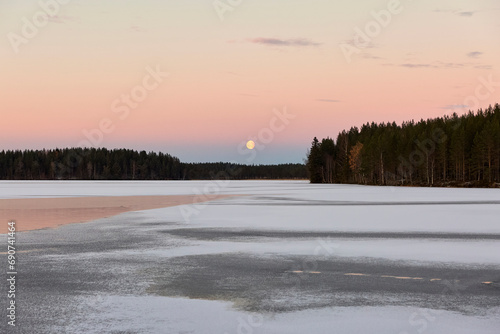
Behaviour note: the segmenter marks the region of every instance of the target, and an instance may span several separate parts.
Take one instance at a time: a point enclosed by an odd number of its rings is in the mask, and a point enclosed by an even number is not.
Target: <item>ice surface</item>
[[[244,195],[206,203],[127,213],[89,223],[88,241],[82,233],[74,237],[75,246],[93,240],[94,234],[127,232],[154,237],[147,247],[112,248],[108,251],[58,253],[50,257],[62,263],[86,263],[104,258],[109,263],[127,260],[139,262],[165,263],[173,259],[191,259],[203,256],[220,256],[265,259],[293,259],[302,257],[322,261],[344,261],[363,264],[386,263],[400,265],[405,268],[421,266],[436,271],[479,269],[498,274],[500,267],[500,189],[475,189],[370,187],[343,185],[313,185],[300,181],[246,181],[90,182],[86,181],[32,182],[0,182],[0,198],[64,197],[71,196],[179,195],[190,194],[239,194]],[[211,300],[179,298],[149,294],[130,295],[108,291],[89,304],[89,295],[77,296],[73,303],[83,307],[81,314],[73,314],[62,329],[69,332],[213,333],[390,333],[402,334],[423,333],[497,333],[500,326],[500,307],[491,307],[481,313],[434,309],[432,305],[417,307],[397,305],[329,307],[307,308],[299,311],[285,312],[264,311],[250,312],[237,307],[237,302],[211,296]],[[73,230],[85,231],[84,225],[57,229],[69,241]],[[34,240],[42,236],[52,237],[57,232],[49,231],[30,232]],[[299,289],[302,298],[322,298],[321,294],[307,293]],[[285,292],[282,303],[293,304],[295,299]],[[473,289],[480,289],[483,282],[470,279]],[[133,275],[147,275],[154,267],[143,273],[137,268]],[[376,293],[362,298],[377,300]],[[498,281],[499,276],[487,278]],[[403,293],[398,298],[406,299]]]
[[[68,331],[91,333],[104,333],[108,328],[107,320],[112,319],[118,324],[113,328],[117,332],[162,333],[218,333],[225,334],[308,333],[383,333],[406,334],[421,333],[438,334],[448,333],[467,334],[473,333],[486,334],[498,334],[498,320],[493,316],[486,316],[481,318],[465,317],[453,312],[405,307],[371,307],[329,308],[281,314],[240,312],[232,309],[230,304],[222,302],[175,298],[155,297],[130,297],[103,297],[92,316],[92,323],[82,327],[82,321],[77,321],[64,329]],[[491,314],[498,313],[500,309],[491,310]]]

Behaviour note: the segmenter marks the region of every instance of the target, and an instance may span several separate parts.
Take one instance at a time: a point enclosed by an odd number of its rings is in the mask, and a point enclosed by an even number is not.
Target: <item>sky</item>
[[[500,101],[500,3],[496,0],[469,1],[463,0],[362,0],[352,1],[314,0],[136,0],[61,0],[15,1],[0,0],[0,150],[56,148],[82,146],[132,149],[170,153],[185,162],[205,162],[228,161],[253,164],[293,163],[303,162],[313,137],[336,137],[339,131],[370,122],[418,120],[487,107]],[[244,146],[249,139],[257,144],[252,151]]]

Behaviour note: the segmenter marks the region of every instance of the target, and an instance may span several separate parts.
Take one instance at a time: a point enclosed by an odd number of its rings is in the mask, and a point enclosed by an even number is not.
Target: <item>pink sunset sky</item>
[[[302,162],[313,137],[335,137],[339,131],[368,122],[416,120],[475,109],[500,102],[500,3],[496,0],[390,1],[274,0],[181,0],[110,1],[106,0],[50,0],[14,2],[0,0],[0,53],[1,61],[0,94],[1,98],[0,149],[33,149],[84,146],[160,151],[174,155],[186,162],[233,161],[244,163],[273,163]],[[252,155],[242,147],[250,138],[257,142]]]

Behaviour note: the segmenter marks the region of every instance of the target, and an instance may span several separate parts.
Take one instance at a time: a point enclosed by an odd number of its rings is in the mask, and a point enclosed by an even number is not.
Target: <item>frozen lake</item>
[[[235,194],[240,195],[211,202],[127,213],[87,223],[67,225],[56,229],[24,232],[18,234],[19,260],[19,316],[17,333],[355,333],[359,332],[407,334],[418,333],[498,333],[500,320],[500,189],[467,189],[376,187],[341,185],[314,185],[301,181],[269,181],[69,182],[0,182],[0,198],[20,198],[106,196]]]

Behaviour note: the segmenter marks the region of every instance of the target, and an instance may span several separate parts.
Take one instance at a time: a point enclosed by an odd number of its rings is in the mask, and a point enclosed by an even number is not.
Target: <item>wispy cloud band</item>
[[[258,44],[274,46],[320,46],[322,43],[315,42],[310,39],[303,38],[287,39],[270,38],[262,37],[255,38],[251,38],[247,39],[248,42]]]

